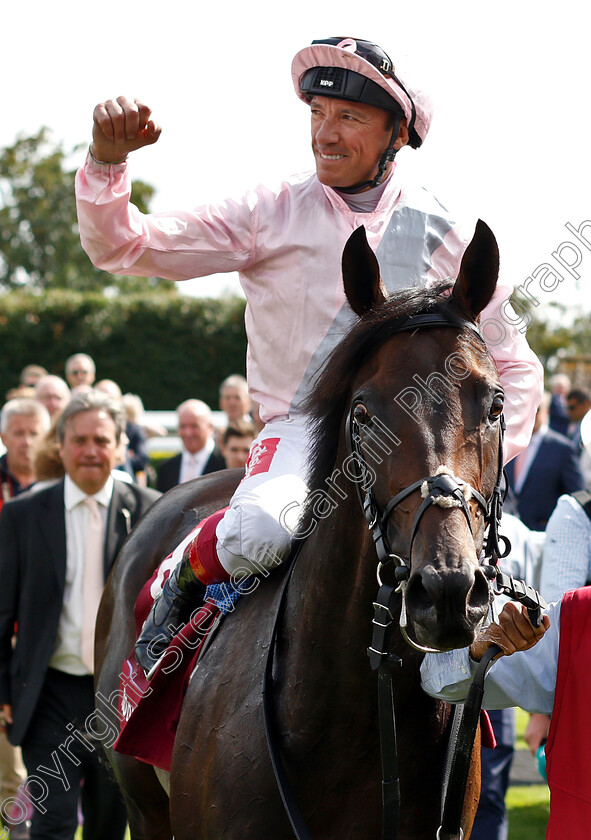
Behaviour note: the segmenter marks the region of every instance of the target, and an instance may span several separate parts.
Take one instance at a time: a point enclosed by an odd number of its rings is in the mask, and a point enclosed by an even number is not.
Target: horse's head
[[[498,251],[494,237],[485,224],[479,222],[451,293],[449,284],[428,290],[406,290],[388,300],[383,292],[377,262],[361,228],[349,239],[343,257],[343,273],[347,298],[361,319],[336,352],[332,365],[346,384],[338,384],[328,369],[323,378],[324,399],[340,403],[341,437],[348,441],[348,474],[356,485],[382,565],[397,565],[396,577],[402,584],[408,635],[422,645],[444,650],[469,645],[487,612],[490,586],[479,562],[491,499],[498,498],[501,464],[503,394],[495,367],[476,328],[479,314],[494,294],[498,272]]]

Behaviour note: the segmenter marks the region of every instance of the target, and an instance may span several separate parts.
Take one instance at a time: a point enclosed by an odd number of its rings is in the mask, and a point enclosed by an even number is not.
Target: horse
[[[310,397],[311,431],[309,497],[300,518],[298,554],[285,584],[287,563],[260,578],[220,625],[187,688],[176,736],[168,785],[161,784],[162,772],[105,747],[125,800],[132,840],[219,840],[223,838],[291,840],[294,836],[272,769],[263,720],[262,687],[270,642],[281,598],[273,675],[275,715],[281,757],[294,795],[313,839],[373,840],[381,835],[381,772],[375,676],[367,663],[377,578],[395,564],[402,591],[396,595],[395,620],[404,615],[404,634],[397,628],[390,647],[403,663],[393,674],[401,793],[399,840],[434,840],[440,821],[442,773],[449,736],[451,707],[421,691],[419,669],[425,645],[440,650],[470,645],[489,607],[489,584],[479,561],[487,523],[486,510],[499,484],[503,396],[497,373],[474,324],[496,288],[499,254],[493,233],[479,221],[454,285],[407,289],[388,299],[382,287],[378,265],[362,230],[353,234],[343,253],[344,292],[359,319],[336,348]],[[106,586],[96,630],[97,690],[107,697],[117,690],[120,670],[134,643],[133,606],[140,590],[160,562],[203,517],[226,505],[241,476],[240,471],[222,471],[174,488],[157,501],[128,537]],[[461,827],[468,838],[479,795],[479,750],[476,742]],[[385,562],[379,562],[376,521],[387,549]],[[452,482],[452,492],[438,491],[442,482]],[[359,503],[370,499],[370,515]]]

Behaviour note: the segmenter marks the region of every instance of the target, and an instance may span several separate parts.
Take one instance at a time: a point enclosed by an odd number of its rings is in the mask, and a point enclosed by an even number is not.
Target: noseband
[[[473,535],[473,529],[468,500],[474,499],[482,510],[487,531],[482,569],[489,580],[494,580],[498,559],[506,555],[511,547],[507,539],[498,535],[503,501],[502,481],[503,473],[503,442],[505,427],[504,417],[500,416],[497,476],[491,496],[487,501],[472,485],[457,478],[446,467],[440,467],[436,474],[417,480],[391,498],[382,511],[378,505],[370,479],[371,471],[367,465],[363,452],[360,413],[355,411],[362,404],[356,401],[352,406],[347,419],[347,443],[349,451],[353,456],[356,489],[363,512],[373,537],[378,559],[378,581],[381,585],[380,572],[385,565],[395,564],[394,575],[403,590],[410,575],[412,546],[424,513],[432,504],[447,508],[459,508],[463,513]],[[389,518],[401,502],[419,490],[423,499],[413,521],[407,558],[400,557],[392,551],[387,534],[387,525]],[[409,317],[397,328],[396,333],[420,328],[445,326],[457,328],[458,324],[442,313],[428,313]],[[404,597],[400,627],[408,643],[422,651],[432,650],[418,645],[409,638],[404,629],[406,623]],[[472,322],[461,319],[459,326],[469,327],[483,341],[478,329]],[[504,544],[502,551],[499,543],[500,539]]]

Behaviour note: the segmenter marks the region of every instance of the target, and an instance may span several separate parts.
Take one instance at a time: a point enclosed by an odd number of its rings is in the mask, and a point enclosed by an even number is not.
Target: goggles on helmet
[[[330,67],[320,68],[313,68],[305,73],[301,81],[301,92],[308,96],[326,95],[365,103],[404,115],[403,110],[397,101],[376,83],[353,71]],[[393,63],[388,55],[377,45],[368,41],[349,38],[333,37],[331,38],[313,40],[311,45],[338,46],[345,50],[349,44],[353,48],[355,53],[373,66],[385,77],[394,80],[408,97],[412,110],[412,116],[408,124],[409,134],[413,131],[416,114],[413,99],[395,73]],[[304,85],[313,85],[313,90],[305,89]]]
[[[399,82],[394,73],[394,66],[388,55],[377,45],[368,41],[350,38],[334,37],[332,38],[313,40],[311,45],[319,45],[340,46],[345,49],[348,41],[353,46],[355,46],[355,53],[373,65],[383,75],[394,79]]]

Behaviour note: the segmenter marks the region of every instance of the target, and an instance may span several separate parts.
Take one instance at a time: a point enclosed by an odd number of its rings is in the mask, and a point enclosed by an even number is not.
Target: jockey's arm
[[[499,283],[491,301],[481,314],[481,329],[489,351],[497,367],[505,395],[504,417],[507,425],[505,437],[504,462],[508,462],[527,446],[531,437],[536,412],[542,396],[544,374],[542,365],[527,343],[524,321],[515,314],[508,300],[513,289],[507,285]]]

